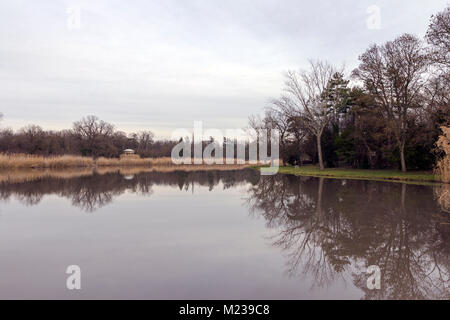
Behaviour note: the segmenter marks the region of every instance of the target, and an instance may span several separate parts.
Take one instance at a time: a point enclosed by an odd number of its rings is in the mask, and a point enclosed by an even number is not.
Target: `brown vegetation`
[[[441,127],[443,134],[439,138],[436,144],[440,151],[444,152],[442,159],[438,161],[436,169],[436,173],[440,175],[443,182],[450,183],[450,127]],[[436,192],[437,194],[438,200],[443,210],[450,213],[450,185],[445,185]]]
[[[16,154],[0,154],[0,169],[8,169],[31,168],[47,168],[56,169],[71,168],[94,167],[94,159],[87,157],[64,155],[65,156],[52,156],[46,157],[34,155]]]
[[[119,158],[109,158],[101,157],[96,160],[96,164],[98,167],[113,166],[134,166],[138,167],[138,166],[142,167],[163,166],[168,166],[173,165],[172,159],[168,157],[156,158],[141,158],[136,155],[128,155],[126,156],[122,156]]]
[[[441,127],[443,134],[439,138],[436,144],[439,150],[443,152],[443,156],[441,160],[438,161],[437,166],[437,173],[442,177],[442,181],[450,183],[450,127]]]
[[[447,183],[446,185],[444,185],[440,188],[435,189],[435,192],[439,203],[443,211],[450,213],[450,187]]]
[[[53,169],[86,168],[117,167],[115,168],[126,167],[149,168],[158,168],[158,170],[178,170],[182,169],[188,171],[203,169],[208,170],[233,170],[249,166],[248,161],[246,164],[216,165],[175,165],[170,157],[152,158],[141,158],[137,155],[127,156],[123,156],[119,158],[107,158],[101,157],[95,160],[91,157],[71,156],[51,156],[47,157],[34,155],[16,154],[0,154],[0,169]]]

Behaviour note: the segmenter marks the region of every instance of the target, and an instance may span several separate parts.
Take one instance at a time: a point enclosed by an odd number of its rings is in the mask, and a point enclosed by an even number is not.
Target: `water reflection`
[[[287,271],[290,276],[306,275],[315,279],[315,285],[322,287],[330,286],[338,277],[349,280],[363,291],[366,299],[405,299],[450,298],[449,283],[450,253],[448,220],[435,200],[432,187],[412,185],[354,180],[344,180],[324,179],[280,175],[271,177],[262,177],[258,183],[249,189],[249,196],[247,200],[253,214],[262,215],[267,222],[267,227],[275,230],[275,234],[269,239],[273,245],[282,249],[287,259]],[[378,265],[382,272],[382,290],[367,290],[365,273],[369,265]]]
[[[226,189],[234,187],[239,184],[250,182],[256,183],[260,177],[253,169],[234,171],[191,171],[157,172],[153,171],[147,172],[135,171],[111,170],[102,172],[94,171],[75,171],[70,174],[54,172],[42,172],[36,171],[14,175],[16,179],[12,180],[8,174],[7,179],[0,179],[0,200],[6,201],[14,195],[20,202],[30,206],[39,204],[45,195],[53,194],[62,197],[71,199],[72,205],[82,209],[87,212],[93,212],[113,202],[114,199],[128,191],[143,196],[151,196],[153,192],[152,187],[156,185],[164,185],[177,186],[181,190],[189,191],[194,189],[196,184],[202,186],[208,186],[211,191],[220,184]]]
[[[261,176],[252,169],[238,171],[172,172],[147,172],[118,170],[67,172],[0,173],[0,201],[6,202],[13,197],[28,206],[42,205],[47,213],[53,209],[54,203],[41,204],[45,196],[52,195],[70,200],[71,204],[85,212],[93,212],[116,201],[120,204],[119,196],[128,193],[148,198],[160,190],[157,186],[173,186],[170,197],[159,200],[160,206],[154,206],[154,212],[165,211],[171,201],[184,208],[194,203],[179,197],[180,192],[195,192],[198,185],[218,194],[208,206],[183,214],[153,220],[153,214],[142,218],[145,235],[139,232],[125,233],[119,242],[131,242],[128,252],[140,252],[136,239],[151,237],[149,230],[172,230],[170,239],[182,239],[179,253],[205,252],[205,261],[211,260],[211,252],[196,249],[212,240],[201,237],[193,237],[191,232],[205,232],[211,228],[219,228],[214,234],[214,239],[220,248],[226,248],[230,243],[229,233],[255,231],[253,222],[248,219],[240,220],[248,210],[252,217],[261,218],[266,225],[266,241],[279,250],[275,258],[278,264],[280,250],[285,258],[286,272],[293,282],[305,278],[316,288],[327,290],[341,280],[361,290],[364,299],[450,299],[449,279],[450,265],[450,221],[439,197],[444,187],[438,187],[379,182],[299,177],[287,175]],[[157,260],[164,264],[166,260],[175,259],[171,265],[182,263],[166,252],[164,240],[160,243],[156,237],[151,246],[152,268]],[[382,270],[381,290],[368,290],[366,284],[366,268],[371,265],[378,265]],[[240,199],[230,205],[221,200],[223,190],[233,188],[245,190],[244,202]],[[230,271],[229,277],[242,284],[241,291],[256,284],[245,282],[248,276],[244,277],[237,271]],[[105,240],[110,235],[109,231],[99,235],[97,243],[105,251],[113,244]],[[248,267],[264,270],[258,260],[252,261],[252,252],[249,248]],[[249,236],[237,244],[241,248],[245,241],[254,241],[246,247],[257,246],[261,239]],[[233,260],[235,252],[231,250],[227,253],[231,261],[225,270],[232,270],[232,261],[242,261],[246,257]],[[151,204],[146,202],[135,206],[136,216]],[[220,206],[228,220],[223,220],[223,216],[208,214],[215,210]],[[114,227],[118,220],[101,219],[103,225]],[[280,284],[279,274],[271,274],[276,287]],[[76,231],[64,236],[70,239],[80,239]],[[61,230],[68,226],[62,218],[58,222]],[[135,264],[145,270],[149,269],[146,262]],[[122,223],[130,223],[128,215],[120,217]],[[161,287],[177,287],[177,283],[172,284],[164,283]],[[54,229],[43,229],[39,235],[50,233]],[[196,265],[189,270],[193,275],[199,269]],[[234,221],[230,211],[240,213]],[[20,233],[19,223],[11,234]],[[197,202],[206,199],[206,195],[199,195]],[[208,220],[204,226],[202,219],[195,220],[193,216]],[[55,239],[60,242],[62,235],[56,234]],[[77,220],[70,220],[85,223],[79,215]],[[94,234],[100,233],[98,229],[92,229]],[[5,241],[5,250],[11,247]],[[43,261],[51,261],[45,255]],[[80,244],[82,250],[86,244]],[[274,289],[274,295],[280,293]]]

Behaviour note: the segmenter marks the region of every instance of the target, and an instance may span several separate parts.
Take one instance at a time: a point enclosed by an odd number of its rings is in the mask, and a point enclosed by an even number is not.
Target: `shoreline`
[[[110,170],[121,169],[160,171],[185,171],[238,170],[248,168],[259,170],[265,166],[246,163],[244,164],[215,164],[211,165],[205,164],[178,165],[173,163],[171,157],[151,158],[141,158],[137,156],[122,156],[119,158],[107,158],[101,157],[97,158],[71,155],[53,156],[48,157],[22,154],[0,154],[0,171],[10,170],[9,175],[13,174],[13,171],[40,170],[99,170],[106,169]],[[380,170],[360,169],[338,168],[328,168],[321,171],[317,166],[311,165],[299,167],[280,166],[277,173],[305,176],[346,179],[369,180],[399,182],[440,183],[444,183],[439,176],[430,171],[412,171],[404,173],[398,170]]]
[[[280,167],[278,173],[283,174],[287,174],[301,176],[319,177],[340,179],[368,180],[394,182],[412,182],[438,184],[444,184],[444,182],[436,175],[431,172],[417,171],[413,171],[405,173],[397,170],[381,170],[359,169],[327,168],[321,171],[318,167],[314,166],[292,167]],[[254,166],[254,168],[259,170],[262,166]]]

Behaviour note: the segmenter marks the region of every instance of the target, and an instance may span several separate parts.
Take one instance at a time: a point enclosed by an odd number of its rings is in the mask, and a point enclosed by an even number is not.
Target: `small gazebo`
[[[135,153],[136,152],[132,149],[125,149],[124,151],[123,149],[123,154],[126,155],[134,155]]]

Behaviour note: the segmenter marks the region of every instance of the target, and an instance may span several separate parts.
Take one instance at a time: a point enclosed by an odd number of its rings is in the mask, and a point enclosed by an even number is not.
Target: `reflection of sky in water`
[[[448,231],[432,217],[440,212],[430,187],[408,185],[405,191],[400,184],[348,180],[344,186],[339,180],[302,179],[283,176],[259,178],[248,172],[180,175],[175,173],[157,174],[138,174],[130,181],[117,174],[79,178],[63,183],[52,178],[12,186],[3,183],[0,188],[3,199],[0,203],[0,255],[2,259],[2,271],[0,275],[0,298],[232,298],[282,298],[286,299],[319,298],[362,298],[365,294],[360,288],[360,276],[369,263],[386,263],[385,270],[394,270],[393,266],[406,265],[399,253],[386,261],[382,252],[390,244],[391,249],[427,258],[433,253],[436,259],[427,268],[438,266],[442,277],[448,277],[449,247],[442,239],[448,239]],[[422,278],[421,263],[410,264],[415,280],[404,278],[404,274],[385,275],[384,281],[396,279],[401,283],[382,283],[388,291],[403,289],[417,294],[429,287],[428,278]],[[72,264],[80,265],[82,270],[82,291],[67,291],[65,268]],[[432,276],[434,285],[439,277],[435,267]],[[36,202],[27,202],[27,196],[41,199]],[[408,288],[421,278],[421,286]],[[308,250],[300,250],[306,238]]]

